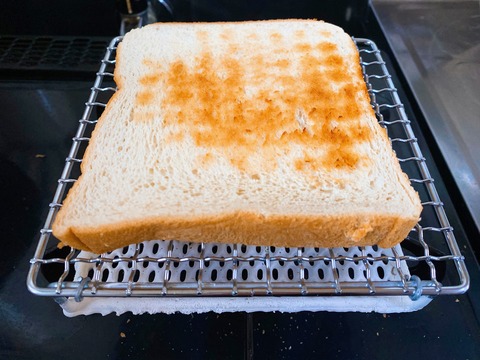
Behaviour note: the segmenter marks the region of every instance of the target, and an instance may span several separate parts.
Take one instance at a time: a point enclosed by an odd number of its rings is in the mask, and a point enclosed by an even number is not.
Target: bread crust
[[[68,228],[66,233],[58,234],[66,245],[96,253],[102,253],[140,242],[145,239],[178,240],[194,242],[221,243],[231,244],[240,242],[246,245],[254,245],[288,247],[342,247],[376,245],[385,248],[393,247],[406,237],[418,220],[416,217],[400,219],[396,216],[380,214],[355,214],[339,216],[270,216],[266,217],[253,213],[239,212],[233,214],[210,217],[188,218],[153,218],[122,222],[94,228]]]

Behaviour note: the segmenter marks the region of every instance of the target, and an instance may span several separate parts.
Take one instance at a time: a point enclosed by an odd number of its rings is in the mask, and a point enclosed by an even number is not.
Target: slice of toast
[[[359,54],[351,38],[340,28],[320,21],[308,20],[279,20],[271,21],[227,23],[170,23],[150,25],[127,34],[118,48],[115,78],[118,88],[95,128],[81,167],[82,175],[69,192],[53,224],[53,233],[64,244],[98,253],[150,239],[173,239],[198,242],[214,242],[295,247],[345,247],[377,244],[382,247],[390,247],[402,241],[418,220],[422,207],[419,199],[399,165],[385,131],[377,123],[359,64]]]

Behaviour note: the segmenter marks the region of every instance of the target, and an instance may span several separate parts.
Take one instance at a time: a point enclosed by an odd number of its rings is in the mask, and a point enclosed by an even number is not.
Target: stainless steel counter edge
[[[439,91],[449,91],[449,95],[455,98],[480,93],[480,86],[468,89],[473,93],[467,94],[453,91],[453,87],[448,89],[432,86],[436,84],[434,77],[440,77],[443,73],[450,80],[461,82],[465,79],[456,77],[459,72],[446,70],[447,63],[436,54],[434,49],[425,50],[433,59],[422,59],[421,47],[425,45],[428,38],[432,38],[438,43],[431,47],[440,47],[455,38],[455,32],[448,40],[440,36],[438,29],[449,25],[442,25],[442,21],[446,21],[449,12],[454,10],[448,1],[427,3],[387,1],[373,1],[373,8],[385,32],[386,37],[401,69],[404,73],[432,133],[462,195],[475,223],[476,227],[480,230],[480,169],[478,163],[478,153],[480,153],[480,142],[472,142],[473,138],[480,136],[476,131],[478,127],[480,110],[480,102],[469,102],[470,106],[466,109],[459,106],[451,108],[452,103],[443,102]],[[480,42],[475,34],[475,30],[479,26],[472,26],[470,34],[467,30],[462,33],[462,37],[468,39],[467,47],[477,48]],[[475,14],[469,15],[465,9],[464,13],[480,26],[480,17],[476,20]],[[425,64],[430,60],[438,61],[438,65],[426,68]],[[431,9],[441,14],[445,16],[436,16],[432,26],[433,15]],[[468,134],[469,129],[473,129],[474,133]],[[478,77],[478,71],[471,76]],[[447,53],[450,57],[456,54]],[[456,31],[452,25],[451,31]],[[457,3],[461,8],[462,3]],[[466,134],[471,135],[467,139]],[[473,46],[476,41],[478,45]]]

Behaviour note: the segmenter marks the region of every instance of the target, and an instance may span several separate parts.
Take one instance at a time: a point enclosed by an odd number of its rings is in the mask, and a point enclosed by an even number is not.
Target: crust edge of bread
[[[239,212],[229,215],[192,218],[155,218],[124,222],[93,228],[78,228],[70,227],[56,230],[57,236],[61,237],[64,245],[99,254],[139,242],[143,239],[176,240],[196,242],[200,239],[204,242],[229,244],[236,243],[259,246],[298,247],[342,247],[376,245],[386,249],[398,244],[405,238],[419,220],[416,216],[400,217],[396,214],[354,214],[339,216],[305,216],[301,215],[263,216],[255,213]]]

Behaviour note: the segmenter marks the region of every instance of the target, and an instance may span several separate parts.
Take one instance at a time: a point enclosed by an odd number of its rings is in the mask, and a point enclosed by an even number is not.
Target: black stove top
[[[10,21],[0,23],[0,144],[0,176],[1,226],[4,237],[0,265],[0,357],[9,358],[127,358],[273,358],[423,358],[476,359],[480,353],[479,298],[479,269],[467,235],[463,229],[457,201],[437,163],[435,148],[428,145],[432,140],[422,123],[422,116],[400,74],[393,76],[429,166],[468,267],[472,282],[471,288],[466,294],[457,296],[439,296],[420,312],[400,314],[304,312],[288,314],[274,313],[242,313],[182,315],[116,315],[66,318],[53,299],[34,296],[26,289],[25,282],[29,265],[59,177],[98,67],[97,49],[117,33],[118,19],[110,2],[85,1],[75,3],[71,9],[55,0],[59,8],[52,24],[37,25],[35,21],[23,27],[17,25],[13,15]],[[374,15],[358,2],[292,2],[282,1],[274,3],[247,1],[237,7],[227,6],[227,1],[199,1],[177,1],[180,15],[198,19],[238,20],[248,18],[301,17],[325,19],[341,25],[353,36],[372,38],[388,57],[391,53]],[[12,2],[4,14],[13,14],[16,6],[25,15],[36,13],[41,21],[46,14],[32,2]],[[103,24],[94,7],[109,11]],[[396,60],[391,58],[388,64],[391,73],[396,74]],[[10,49],[11,57],[7,58],[5,49]],[[58,57],[59,51],[63,53],[61,62]]]

